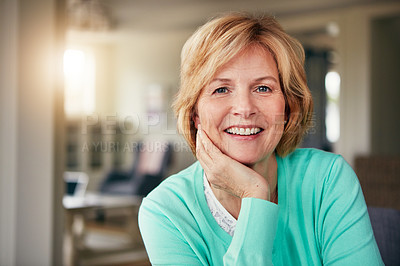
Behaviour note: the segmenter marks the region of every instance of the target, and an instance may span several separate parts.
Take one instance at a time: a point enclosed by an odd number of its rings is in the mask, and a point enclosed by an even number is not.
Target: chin
[[[254,153],[250,154],[238,153],[234,152],[232,153],[228,153],[227,155],[233,159],[245,165],[251,166],[261,161],[266,158],[266,156],[260,155],[258,156],[255,154]]]

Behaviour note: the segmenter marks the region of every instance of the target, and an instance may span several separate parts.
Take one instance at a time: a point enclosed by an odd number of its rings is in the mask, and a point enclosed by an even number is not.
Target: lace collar
[[[221,228],[225,231],[230,235],[233,236],[236,227],[236,223],[237,221],[222,205],[215,196],[210,186],[205,174],[203,175],[204,191],[207,203],[208,206],[214,218]]]

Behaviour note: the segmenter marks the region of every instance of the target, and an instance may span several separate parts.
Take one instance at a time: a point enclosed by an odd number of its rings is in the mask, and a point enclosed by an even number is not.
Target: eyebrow
[[[264,77],[257,78],[254,80],[252,81],[254,82],[258,82],[266,80],[271,80],[277,83],[278,83],[277,79],[275,77],[271,76],[262,76]],[[212,82],[208,83],[211,84],[215,82],[222,82],[222,83],[226,82],[230,82],[232,80],[228,78],[216,78],[210,81]]]

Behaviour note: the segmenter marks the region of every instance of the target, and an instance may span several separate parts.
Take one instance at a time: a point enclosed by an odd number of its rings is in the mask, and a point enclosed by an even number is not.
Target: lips
[[[239,127],[233,126],[235,127],[230,127],[224,131],[226,132],[233,135],[237,135],[246,136],[255,135],[263,131],[263,129],[258,127]]]

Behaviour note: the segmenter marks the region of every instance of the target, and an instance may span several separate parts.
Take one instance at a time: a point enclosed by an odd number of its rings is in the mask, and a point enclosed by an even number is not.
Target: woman
[[[185,265],[378,265],[383,264],[374,238],[365,203],[356,175],[342,157],[314,149],[296,149],[309,124],[312,111],[312,99],[307,85],[303,67],[304,51],[298,42],[286,34],[272,17],[257,18],[241,14],[230,14],[212,20],[197,30],[186,43],[182,50],[181,73],[181,87],[174,105],[178,120],[178,126],[199,161],[183,171],[168,178],[144,199],[140,209],[139,222],[141,232],[150,260],[154,264]]]

